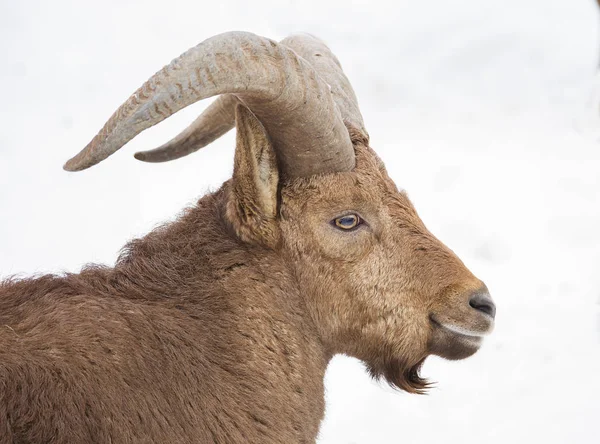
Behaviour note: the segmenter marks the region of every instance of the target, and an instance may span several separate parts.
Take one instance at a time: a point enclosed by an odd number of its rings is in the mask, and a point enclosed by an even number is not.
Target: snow
[[[133,152],[160,145],[191,121],[207,103],[195,105],[146,132],[101,165],[76,175],[62,172],[62,163],[85,145],[113,112],[146,78],[183,51],[212,35],[237,28],[278,39],[303,30],[325,39],[339,57],[356,90],[373,144],[399,186],[407,190],[428,227],[460,256],[473,272],[487,283],[498,306],[497,328],[478,354],[466,361],[452,362],[431,358],[422,373],[438,383],[428,396],[407,395],[371,381],[358,361],[343,357],[334,358],[327,375],[327,412],[318,444],[445,443],[596,443],[600,438],[600,229],[600,79],[595,72],[598,61],[598,10],[593,0],[512,0],[280,1],[162,2],[154,0],[106,0],[98,2],[24,0],[0,3],[0,80],[3,103],[0,114],[0,276],[78,269],[87,261],[112,263],[125,240],[146,232],[228,178],[232,171],[233,139],[232,133],[195,155],[167,164],[143,164],[132,159]]]

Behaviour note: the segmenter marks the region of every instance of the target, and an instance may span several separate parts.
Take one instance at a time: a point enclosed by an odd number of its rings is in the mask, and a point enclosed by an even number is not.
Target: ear
[[[240,104],[236,108],[236,119],[237,135],[233,178],[228,199],[227,210],[227,215],[236,232],[241,239],[247,242],[258,243],[273,247],[279,240],[278,228],[276,223],[277,213],[279,173],[274,149],[268,135],[260,122],[248,108]]]

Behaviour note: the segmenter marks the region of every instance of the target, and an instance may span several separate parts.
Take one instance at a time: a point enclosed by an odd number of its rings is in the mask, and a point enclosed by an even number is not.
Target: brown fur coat
[[[274,443],[313,442],[324,410],[322,383],[328,357],[306,316],[289,271],[273,251],[240,243],[224,216],[225,190],[207,196],[175,222],[127,245],[114,268],[90,266],[78,274],[9,281],[0,285],[0,443],[231,443],[235,442]]]

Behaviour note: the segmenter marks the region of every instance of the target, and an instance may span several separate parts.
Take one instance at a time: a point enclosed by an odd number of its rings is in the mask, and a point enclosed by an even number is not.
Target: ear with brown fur
[[[227,210],[227,215],[238,235],[242,240],[252,243],[257,243],[272,247],[276,245],[279,239],[279,233],[276,221],[277,213],[277,195],[279,176],[275,152],[268,135],[260,122],[249,109],[240,104],[236,109],[236,119],[237,135],[233,179],[228,199]]]

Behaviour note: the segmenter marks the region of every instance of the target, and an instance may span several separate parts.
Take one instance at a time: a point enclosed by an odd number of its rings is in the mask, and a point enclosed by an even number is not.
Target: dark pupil
[[[353,216],[344,216],[346,217],[341,217],[339,220],[339,225],[345,228],[352,228],[356,223],[356,218]]]

